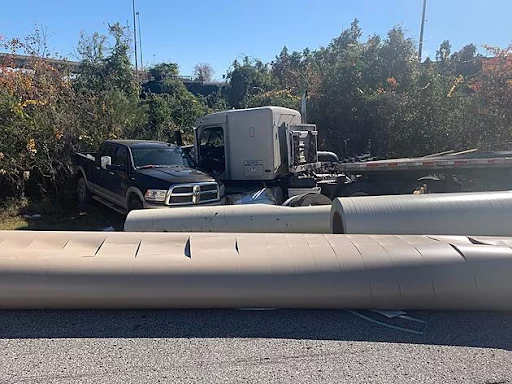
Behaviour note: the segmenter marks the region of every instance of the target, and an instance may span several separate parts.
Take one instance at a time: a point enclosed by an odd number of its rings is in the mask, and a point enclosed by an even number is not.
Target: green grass
[[[80,210],[74,203],[62,204],[46,199],[39,202],[31,202],[27,200],[10,200],[0,206],[0,230],[41,230],[70,231],[100,231],[107,227],[111,226],[117,231],[122,231],[124,223],[125,217],[106,207],[98,203],[93,203]],[[35,214],[40,214],[41,218],[30,218]]]

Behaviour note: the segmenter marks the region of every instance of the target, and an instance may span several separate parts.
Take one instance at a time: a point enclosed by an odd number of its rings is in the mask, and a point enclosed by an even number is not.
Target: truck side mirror
[[[174,131],[174,135],[175,143],[177,146],[182,147],[183,145],[182,132],[178,129]]]
[[[101,168],[105,170],[106,170],[108,165],[111,165],[111,157],[109,156],[102,156],[101,159]]]

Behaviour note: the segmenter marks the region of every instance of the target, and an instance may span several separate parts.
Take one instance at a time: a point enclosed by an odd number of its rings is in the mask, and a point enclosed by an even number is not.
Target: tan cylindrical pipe
[[[289,207],[260,204],[251,204],[248,205],[212,206],[143,210],[138,210],[130,212],[127,217],[124,226],[125,232],[218,232],[231,233],[235,232],[282,233],[330,233],[330,206]]]
[[[388,236],[289,234],[122,233],[18,232],[0,232],[0,308],[232,308],[241,307],[318,308],[443,309],[512,310],[512,249],[507,246],[472,240],[464,237]],[[501,238],[499,244],[512,244]]]
[[[403,195],[338,198],[333,201],[331,212],[331,232],[337,234],[355,234],[370,233],[374,234],[467,235],[498,236],[512,236],[512,192],[503,192],[436,194]]]

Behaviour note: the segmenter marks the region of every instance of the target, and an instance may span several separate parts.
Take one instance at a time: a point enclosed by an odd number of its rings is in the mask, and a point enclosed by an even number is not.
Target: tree
[[[194,76],[195,80],[204,82],[211,81],[213,80],[213,76],[215,72],[212,66],[208,63],[198,63],[194,68]]]
[[[276,78],[278,85],[281,89],[296,90],[301,87],[300,76],[302,56],[299,52],[294,52],[290,55],[286,46],[285,46],[277,57],[271,64],[272,73]]]
[[[316,51],[312,56],[315,63],[316,73],[320,75],[318,90],[318,95],[310,101],[309,115],[319,128],[319,140],[322,147],[345,155],[345,140],[350,138],[354,148],[358,152],[367,146],[368,138],[367,130],[372,128],[363,122],[368,117],[364,107],[363,72],[365,65],[362,54],[365,48],[359,40],[362,32],[356,19],[349,29],[344,31],[327,46]]]
[[[504,49],[493,47],[486,47],[488,51],[493,56],[482,60],[482,72],[478,79],[469,86],[474,90],[479,101],[477,110],[479,119],[481,123],[480,129],[474,134],[478,134],[476,139],[480,142],[491,144],[510,144],[512,133],[512,110],[510,107],[512,104],[512,44]]]
[[[274,89],[274,78],[269,70],[269,66],[258,60],[251,60],[246,56],[240,64],[236,59],[233,65],[233,69],[228,73],[227,77],[229,82],[226,93],[228,103],[235,108],[245,108],[249,106],[251,97],[259,93],[269,91]]]
[[[140,87],[130,62],[129,54],[130,46],[129,31],[118,23],[109,26],[109,38],[96,34],[89,38],[83,36],[79,46],[83,55],[80,65],[81,71],[73,83],[73,87],[78,94],[76,99],[78,119],[84,144],[91,148],[97,148],[102,141],[108,138],[118,138],[131,137],[136,128],[144,123],[147,118],[145,106],[139,101]]]
[[[154,79],[145,84],[143,91],[144,96],[143,105],[147,108],[148,118],[146,123],[138,127],[133,133],[133,137],[145,139],[173,141],[174,129],[183,127],[185,131],[184,140],[192,140],[192,133],[191,128],[197,118],[208,113],[207,100],[203,98],[194,96],[191,92],[188,91],[183,82],[178,76],[178,65],[174,63],[160,63],[149,69],[150,73]],[[211,101],[215,104],[217,100]]]
[[[448,40],[444,40],[441,44],[438,51],[436,53],[436,59],[442,66],[446,64],[448,61],[450,57],[451,51],[451,45],[449,41]]]
[[[48,54],[43,50],[44,57],[38,56],[33,46],[40,47],[40,42],[32,35],[27,44],[15,39],[5,44],[5,49],[23,50],[29,57],[25,67],[29,70],[13,71],[8,68],[13,65],[8,60],[1,65],[0,90],[0,184],[8,188],[2,188],[0,196],[12,195],[16,197],[24,197],[28,189],[31,194],[40,196],[46,192],[59,193],[72,172],[72,155],[79,146],[77,140],[76,114],[73,105],[75,94],[69,79],[69,72],[66,67],[53,67],[44,60]]]
[[[167,63],[163,62],[165,63],[160,63],[155,65],[148,70],[149,74],[153,77],[155,81],[160,82],[168,78],[177,77],[179,74],[179,68],[178,64],[174,63]]]
[[[453,54],[450,60],[454,71],[456,75],[462,75],[465,77],[471,77],[478,73],[481,69],[481,58],[476,52],[476,46],[473,44],[468,44]]]
[[[286,90],[273,90],[266,92],[258,93],[250,98],[248,102],[248,106],[251,107],[270,106],[268,105],[277,106],[299,110],[300,108],[301,100],[300,96],[294,94],[290,91],[285,89]]]

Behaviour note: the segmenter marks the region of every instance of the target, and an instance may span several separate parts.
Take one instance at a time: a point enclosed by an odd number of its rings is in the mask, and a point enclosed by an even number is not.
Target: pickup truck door
[[[109,198],[116,204],[126,208],[126,193],[129,186],[130,168],[130,158],[128,148],[123,145],[116,145],[114,156],[113,155],[110,169],[106,172],[104,186],[108,190]]]
[[[93,185],[94,192],[103,197],[109,197],[107,185],[108,181],[107,176],[109,171],[101,168],[101,156],[107,156],[114,157],[116,148],[114,144],[110,143],[104,143],[100,148],[96,156],[95,161],[91,169],[91,174],[89,180]]]

